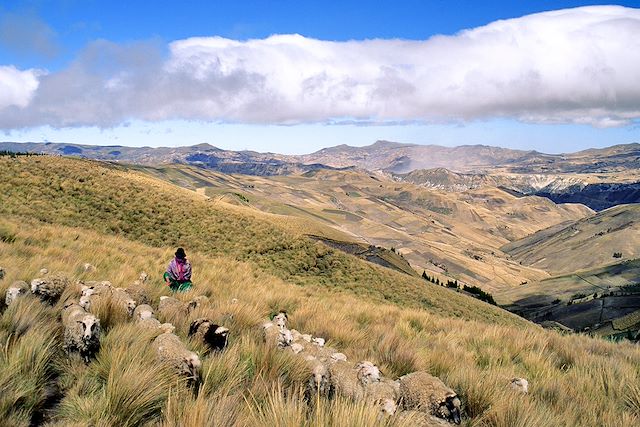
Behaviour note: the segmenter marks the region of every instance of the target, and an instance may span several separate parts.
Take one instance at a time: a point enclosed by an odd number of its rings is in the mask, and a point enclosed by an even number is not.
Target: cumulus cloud
[[[21,71],[12,66],[0,66],[0,111],[10,108],[17,108],[22,109],[28,106],[39,85],[38,76],[42,73],[33,69]]]
[[[134,119],[154,121],[177,119],[254,123],[364,122],[439,121],[502,117],[541,123],[579,123],[601,126],[622,126],[640,118],[640,10],[614,6],[598,6],[555,11],[495,22],[450,36],[436,36],[424,41],[392,40],[371,40],[339,42],[316,40],[297,35],[276,35],[263,39],[239,41],[218,37],[196,38],[175,41],[166,46],[149,43],[120,45],[101,40],[92,44],[65,70],[39,76],[39,85],[27,104],[0,104],[0,127],[8,129],[46,124],[59,127],[85,125],[112,126]]]

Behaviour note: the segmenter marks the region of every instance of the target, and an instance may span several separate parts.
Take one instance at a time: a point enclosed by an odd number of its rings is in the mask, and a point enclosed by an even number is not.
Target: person
[[[192,288],[191,275],[191,263],[186,259],[186,254],[183,248],[178,248],[175,253],[175,258],[171,260],[166,271],[163,276],[165,281],[172,291],[177,292],[184,292]]]

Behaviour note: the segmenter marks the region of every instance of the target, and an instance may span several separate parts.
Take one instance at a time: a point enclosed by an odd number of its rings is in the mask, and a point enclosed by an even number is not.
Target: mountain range
[[[206,144],[183,147],[146,147],[100,146],[58,143],[0,143],[0,150],[72,156],[137,165],[181,164],[192,165],[224,173],[263,176],[294,175],[321,169],[336,170],[362,169],[373,173],[392,176],[394,180],[410,182],[417,185],[449,191],[461,191],[489,186],[502,188],[515,194],[544,196],[558,203],[581,203],[599,211],[619,204],[640,202],[640,144],[635,143],[563,154],[549,154],[480,145],[466,145],[455,147],[408,144],[385,141],[379,141],[371,145],[363,147],[343,145],[323,149],[307,155],[293,155],[225,150]]]

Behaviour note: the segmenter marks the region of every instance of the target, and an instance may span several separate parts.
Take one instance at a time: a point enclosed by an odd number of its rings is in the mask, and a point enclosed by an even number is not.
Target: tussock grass
[[[29,425],[33,417],[46,406],[48,400],[55,392],[53,380],[58,374],[60,355],[60,332],[55,320],[51,307],[42,304],[34,298],[25,297],[17,301],[3,313],[0,322],[0,418],[7,425]]]
[[[95,362],[93,362],[61,402],[58,413],[60,419],[71,422],[78,422],[93,425],[111,425],[128,426],[139,425],[159,418],[172,389],[187,393],[185,385],[167,368],[157,362],[149,346],[151,335],[142,333],[134,324],[115,326],[106,336],[102,343],[102,347]]]
[[[212,303],[193,312],[189,318],[206,314],[232,330],[229,349],[220,354],[205,355],[203,346],[187,340],[188,319],[176,332],[203,357],[202,383],[197,396],[173,375],[166,375],[147,351],[154,334],[144,336],[126,318],[107,330],[98,358],[86,366],[80,360],[62,358],[57,348],[50,351],[57,383],[65,397],[55,410],[53,422],[62,425],[99,424],[103,416],[112,424],[133,425],[142,420],[129,412],[144,414],[153,423],[170,426],[185,425],[208,425],[204,420],[215,420],[216,425],[255,425],[256,420],[271,419],[280,409],[305,425],[337,425],[342,416],[354,425],[372,425],[368,408],[340,401],[302,402],[296,395],[308,372],[292,355],[263,346],[259,324],[278,308],[288,309],[292,328],[324,337],[353,361],[368,359],[379,365],[386,376],[396,377],[410,370],[425,370],[438,376],[462,396],[468,425],[489,425],[630,426],[639,419],[640,350],[629,343],[612,343],[584,336],[563,336],[531,324],[510,326],[449,317],[413,308],[404,308],[321,287],[295,287],[244,262],[192,252],[197,278],[195,291],[177,296],[185,301],[200,293],[208,295]],[[69,259],[73,279],[111,280],[115,286],[127,286],[143,269],[151,273],[151,281],[143,286],[157,308],[158,296],[170,294],[158,276],[173,250],[155,248],[89,231],[57,226],[40,226],[19,230],[13,244],[0,243],[0,257],[7,268],[7,281],[34,278],[40,268],[64,269],[59,259]],[[11,335],[10,348],[33,332],[58,324],[56,309],[26,296],[0,316],[0,336],[5,344]],[[521,375],[531,382],[528,396],[516,395],[509,387],[510,378]],[[26,423],[37,406],[30,405],[22,412],[9,411],[1,419]],[[74,269],[86,260],[102,267],[97,272],[88,274]],[[18,399],[21,391],[10,388],[7,401]],[[35,251],[27,240],[43,241],[42,248]],[[36,382],[42,385],[48,382],[36,374]],[[11,331],[23,330],[18,340]],[[130,255],[124,259],[118,257],[123,251]],[[110,414],[117,409],[123,416]],[[67,290],[70,297],[78,290]],[[38,349],[35,341],[27,345]]]

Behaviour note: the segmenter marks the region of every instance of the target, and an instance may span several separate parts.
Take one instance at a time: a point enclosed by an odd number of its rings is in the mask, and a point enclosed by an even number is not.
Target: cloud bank
[[[276,35],[263,39],[240,41],[216,37],[182,39],[163,46],[151,43],[120,45],[105,41],[92,42],[66,69],[46,74],[37,70],[18,70],[11,66],[0,67],[0,129],[13,129],[46,125],[57,127],[88,126],[112,127],[134,119],[153,121],[175,119],[270,124],[327,123],[360,121],[370,123],[409,121],[439,122],[503,117],[538,123],[579,123],[602,127],[627,125],[640,117],[640,10],[614,6],[598,6],[555,11],[495,22],[450,36],[436,36],[424,41],[392,40],[372,40],[337,42],[312,39],[297,35]]]

